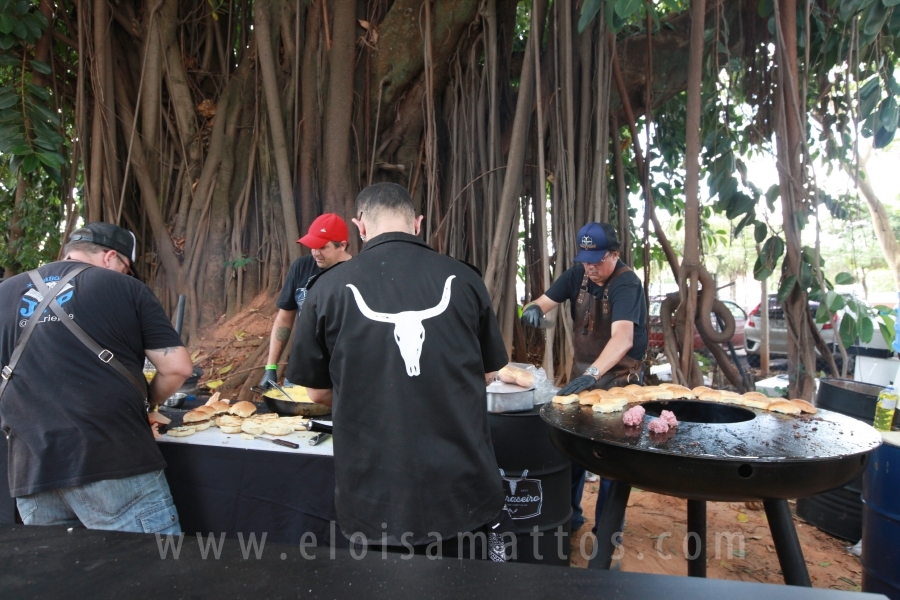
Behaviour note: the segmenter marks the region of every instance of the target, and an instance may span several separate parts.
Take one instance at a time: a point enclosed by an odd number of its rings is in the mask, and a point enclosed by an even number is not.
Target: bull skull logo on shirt
[[[406,366],[407,375],[411,377],[420,375],[420,357],[425,337],[425,332],[422,321],[442,314],[448,307],[451,295],[451,281],[456,276],[450,275],[444,285],[442,297],[438,305],[432,308],[419,311],[406,311],[395,314],[376,312],[369,308],[358,289],[353,284],[347,284],[354,296],[358,307],[361,313],[370,320],[394,324],[394,337]]]

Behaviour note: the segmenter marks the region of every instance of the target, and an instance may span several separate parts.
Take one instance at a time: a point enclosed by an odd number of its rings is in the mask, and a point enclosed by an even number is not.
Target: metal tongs
[[[279,384],[276,382],[271,380],[267,382],[267,387],[274,387],[284,395],[286,399],[290,400],[291,398],[290,394]]]

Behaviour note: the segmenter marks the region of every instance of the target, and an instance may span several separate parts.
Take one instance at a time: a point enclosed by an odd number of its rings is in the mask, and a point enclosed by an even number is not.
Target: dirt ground
[[[707,576],[711,578],[782,584],[783,579],[764,511],[748,509],[744,503],[708,502],[707,507]],[[621,571],[678,575],[687,575],[686,547],[686,500],[634,489],[630,496],[626,513]],[[845,551],[849,543],[824,533],[795,515],[795,525],[814,587],[854,591],[860,591],[861,567],[859,558]],[[589,534],[584,542],[585,554],[581,553],[582,538],[591,531],[599,483],[585,483],[583,510],[588,520],[573,539],[571,558],[572,567],[585,567],[592,548],[593,536]]]

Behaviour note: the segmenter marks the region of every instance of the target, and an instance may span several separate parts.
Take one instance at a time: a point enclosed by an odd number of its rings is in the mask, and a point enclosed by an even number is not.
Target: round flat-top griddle
[[[736,501],[789,499],[812,495],[838,487],[857,477],[864,471],[869,455],[881,442],[880,436],[872,427],[839,413],[823,410],[814,415],[788,415],[734,405],[692,400],[665,400],[642,403],[647,413],[641,426],[627,427],[622,420],[622,412],[606,414],[595,413],[591,406],[547,404],[541,409],[541,417],[549,424],[553,444],[571,459],[603,477],[627,482],[633,487],[695,500]],[[649,433],[648,422],[663,410],[671,410],[676,416],[680,426],[662,434]]]

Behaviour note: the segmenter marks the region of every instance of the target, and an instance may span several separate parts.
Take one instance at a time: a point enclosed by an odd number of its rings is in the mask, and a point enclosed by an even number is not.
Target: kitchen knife
[[[294,443],[279,439],[275,439],[264,437],[259,435],[254,438],[273,443],[282,446],[294,449],[298,449],[300,448],[299,444]]]

